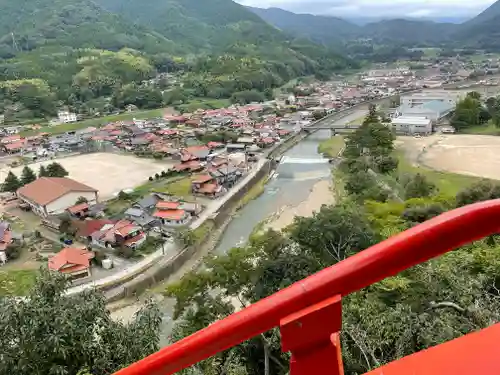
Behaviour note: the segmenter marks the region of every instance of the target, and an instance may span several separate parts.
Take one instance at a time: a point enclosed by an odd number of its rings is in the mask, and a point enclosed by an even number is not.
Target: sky
[[[471,17],[477,15],[490,5],[496,0],[234,0],[240,4],[264,8],[277,7],[297,13],[305,13],[329,15],[341,17],[395,17],[399,16],[410,17],[428,17],[432,18],[441,17]]]

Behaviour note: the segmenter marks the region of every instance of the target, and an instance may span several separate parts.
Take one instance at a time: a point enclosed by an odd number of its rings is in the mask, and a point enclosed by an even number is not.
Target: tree
[[[307,251],[313,254],[322,261],[323,266],[330,265],[342,260],[347,256],[356,253],[365,249],[376,243],[378,238],[363,214],[361,208],[354,205],[340,205],[336,206],[324,206],[310,218],[296,217],[290,231],[290,237],[301,247],[302,251]]]
[[[23,186],[28,184],[36,180],[38,178],[37,177],[35,173],[30,167],[26,166],[25,166],[22,171],[21,178],[21,183]]]
[[[38,177],[48,177],[49,175],[46,168],[42,165],[41,165],[39,170]]]
[[[69,216],[67,215],[65,215],[61,218],[60,223],[58,229],[60,233],[65,234],[71,234],[73,230],[73,225],[71,220]]]
[[[82,196],[78,197],[78,198],[75,204],[77,205],[80,204],[84,203],[88,203],[88,199]]]
[[[480,93],[476,91],[472,91],[467,93],[467,97],[471,98],[475,100],[480,101],[481,99],[481,95]]]
[[[7,192],[11,192],[13,193],[17,191],[22,185],[18,177],[11,171],[9,171],[7,176],[3,184],[2,185],[2,191]]]
[[[500,198],[500,184],[494,182],[490,180],[482,180],[476,183],[475,183],[469,187],[464,189],[457,194],[456,199],[456,205],[459,207],[487,200]]]
[[[406,199],[416,198],[421,197],[425,197],[429,196],[435,192],[436,188],[435,184],[427,180],[426,176],[418,173],[409,177],[404,184],[405,194]]]
[[[69,175],[69,174],[64,168],[62,165],[56,162],[53,162],[47,166],[47,173],[49,177],[65,177]]]
[[[43,269],[26,299],[0,298],[0,308],[2,315],[0,322],[0,346],[2,350],[2,361],[0,361],[0,374],[14,373],[21,375],[76,374],[80,371],[86,371],[94,375],[110,374],[158,350],[161,318],[158,308],[151,302],[147,302],[131,323],[125,324],[113,320],[106,306],[106,301],[101,293],[91,289],[72,295],[64,294],[70,281],[62,275],[53,273]]]

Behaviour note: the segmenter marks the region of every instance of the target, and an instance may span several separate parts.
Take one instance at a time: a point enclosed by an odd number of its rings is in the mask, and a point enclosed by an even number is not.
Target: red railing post
[[[343,375],[343,367],[340,346],[339,332],[341,328],[341,296],[337,295],[321,302],[303,309],[280,320],[280,327],[282,347],[282,351],[290,351],[292,355],[290,363],[290,375],[306,375],[313,374],[336,375]]]

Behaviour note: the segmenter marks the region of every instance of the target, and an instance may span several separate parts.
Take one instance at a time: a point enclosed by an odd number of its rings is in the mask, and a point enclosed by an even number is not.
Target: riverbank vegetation
[[[243,208],[249,203],[253,200],[257,198],[264,193],[265,189],[265,187],[270,177],[266,175],[253,185],[244,195],[239,201],[236,206],[236,210],[239,210]]]
[[[439,185],[425,174],[411,170],[394,156],[393,135],[383,130],[371,112],[362,126],[348,139],[345,158],[341,167],[346,186],[344,197],[334,206],[324,207],[311,218],[296,218],[293,224],[281,232],[270,231],[252,236],[247,246],[231,249],[226,256],[208,257],[205,268],[186,274],[180,282],[167,288],[165,293],[176,298],[174,341],[192,333],[307,276],[357,253],[391,236],[453,208],[483,200],[500,197],[500,186],[488,180],[478,180],[471,186],[464,187],[454,196],[449,188],[442,192]],[[500,248],[494,236],[463,247],[451,253],[403,272],[356,293],[343,298],[342,352],[346,374],[353,375],[366,372],[391,361],[482,328],[500,320],[500,296],[497,275],[500,268]],[[289,355],[281,353],[279,331],[274,329],[183,371],[187,374],[207,373],[246,374],[264,373],[287,374]],[[403,195],[401,201],[391,200],[382,176],[393,175]]]
[[[322,154],[327,157],[334,158],[332,157],[337,157],[340,152],[344,146],[345,145],[343,136],[335,136],[321,142],[318,147],[318,152]]]

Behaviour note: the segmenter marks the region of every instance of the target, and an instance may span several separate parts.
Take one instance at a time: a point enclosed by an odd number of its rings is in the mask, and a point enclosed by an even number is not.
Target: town
[[[174,239],[187,230],[195,230],[220,206],[220,202],[260,168],[271,149],[326,117],[371,101],[386,101],[378,106],[395,132],[402,135],[428,135],[436,131],[454,133],[446,119],[466,92],[445,90],[446,85],[459,83],[471,75],[455,68],[455,74],[440,72],[439,67],[430,65],[424,70],[415,71],[407,67],[371,69],[349,78],[339,76],[328,82],[313,81],[299,83],[270,101],[210,110],[199,109],[191,113],[176,113],[168,109],[161,118],[104,123],[99,127],[78,127],[78,117],[63,109],[45,133],[40,125],[6,126],[2,128],[0,169],[3,180],[0,264],[21,258],[30,268],[46,262],[49,268],[69,275],[75,285],[84,284],[116,273],[161,248],[165,253],[165,244],[175,253]],[[496,87],[497,82],[491,79],[463,83],[457,87],[473,89],[475,85]],[[359,125],[358,119],[346,126],[348,132]],[[454,60],[445,62],[445,66],[454,66]],[[67,124],[72,124],[71,130],[64,131]]]

